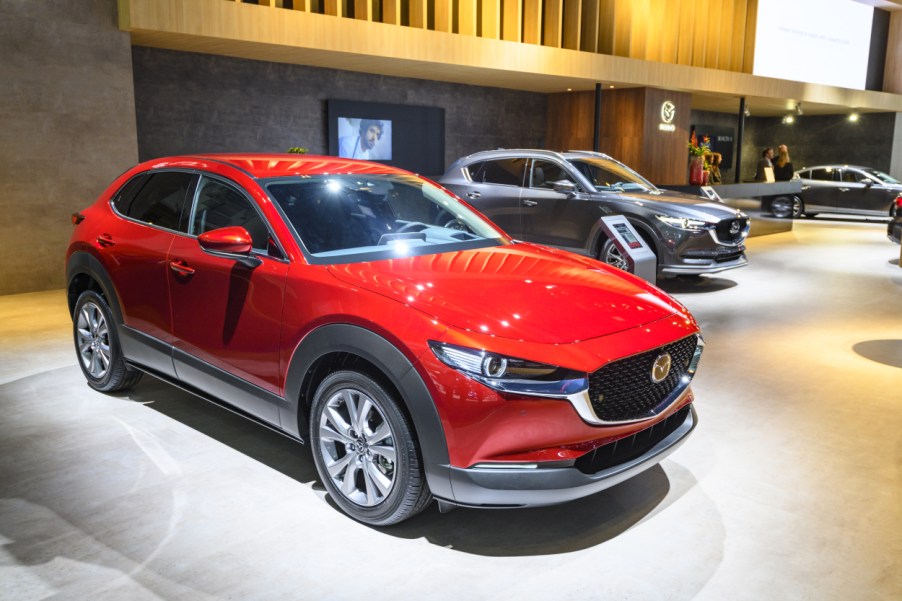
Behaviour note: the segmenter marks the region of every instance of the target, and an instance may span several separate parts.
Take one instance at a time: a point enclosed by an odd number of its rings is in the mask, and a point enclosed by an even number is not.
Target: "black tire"
[[[339,371],[327,376],[318,387],[312,403],[310,423],[310,437],[313,457],[321,480],[332,498],[343,511],[358,521],[377,526],[391,525],[412,517],[423,510],[432,500],[424,475],[416,436],[410,421],[393,395],[368,375],[355,371]]]
[[[112,392],[129,388],[141,379],[143,372],[131,368],[126,364],[119,342],[117,328],[110,309],[103,296],[92,290],[87,290],[80,295],[76,303],[73,318],[73,336],[78,362],[89,385],[96,390],[103,392]]]
[[[804,205],[802,200],[796,196],[779,196],[771,200],[770,205],[770,212],[776,217],[782,219],[792,218],[795,219],[801,217],[804,212]]]

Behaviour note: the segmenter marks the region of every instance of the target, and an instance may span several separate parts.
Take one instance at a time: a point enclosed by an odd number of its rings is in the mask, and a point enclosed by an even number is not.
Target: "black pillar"
[[[744,133],[744,127],[746,107],[746,98],[742,97],[740,100],[738,119],[738,131],[736,143],[736,158],[734,170],[734,183],[740,183],[742,150]]]
[[[595,89],[594,123],[593,150],[596,152],[600,152],[600,130],[601,108],[601,96],[602,84],[596,82]]]

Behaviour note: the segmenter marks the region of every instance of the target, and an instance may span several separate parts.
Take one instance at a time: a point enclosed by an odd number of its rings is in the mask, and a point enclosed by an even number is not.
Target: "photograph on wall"
[[[387,119],[369,119],[346,117],[338,117],[337,122],[339,140],[338,151],[338,157],[366,160],[385,161],[392,161],[392,121]]]

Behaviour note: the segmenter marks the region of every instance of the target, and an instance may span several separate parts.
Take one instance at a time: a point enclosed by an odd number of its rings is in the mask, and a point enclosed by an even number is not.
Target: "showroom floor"
[[[466,600],[703,599],[707,600],[798,599],[902,599],[902,277],[898,247],[885,238],[885,224],[817,220],[797,222],[793,232],[749,239],[750,267],[697,281],[663,284],[696,314],[708,343],[695,385],[700,425],[685,445],[656,468],[592,498],[552,508],[500,511],[460,509],[443,515],[433,506],[417,518],[391,529],[368,528],[345,518],[323,494],[307,448],[149,377],[125,395],[103,395],[88,388],[75,362],[63,292],[0,296],[0,599],[329,600],[447,599]]]

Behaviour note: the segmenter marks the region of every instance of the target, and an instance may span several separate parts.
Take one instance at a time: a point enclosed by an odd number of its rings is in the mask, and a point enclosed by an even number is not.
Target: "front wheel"
[[[111,392],[125,389],[135,384],[144,374],[127,366],[120,346],[116,326],[105,298],[93,290],[87,290],[80,295],[76,303],[73,324],[73,335],[80,366],[90,387],[102,392]]]
[[[604,242],[599,252],[599,259],[603,262],[624,271],[629,271],[629,263],[627,259],[613,241],[609,238],[604,241]]]
[[[355,371],[340,371],[327,376],[317,389],[313,401],[310,423],[310,436],[313,455],[319,475],[330,495],[343,511],[355,519],[373,525],[390,525],[409,518],[423,510],[432,501],[424,475],[414,431],[407,416],[394,396],[368,375]]]

